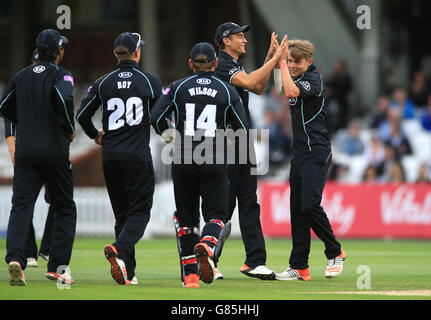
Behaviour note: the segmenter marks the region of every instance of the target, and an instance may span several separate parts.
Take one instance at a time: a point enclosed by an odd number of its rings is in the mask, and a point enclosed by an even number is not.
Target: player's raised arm
[[[314,47],[309,41],[288,41],[288,37],[286,35],[281,45],[287,44],[282,58],[280,64],[283,92],[287,98],[296,98],[300,96],[303,98],[307,98],[313,96],[321,96],[323,89],[323,82],[321,76],[316,73],[308,73],[306,72],[313,63],[312,55],[314,51]]]
[[[283,39],[281,46],[284,48],[282,58],[280,61],[280,66],[282,82],[282,86],[284,95],[288,98],[297,98],[300,94],[299,88],[296,85],[292,78],[288,65],[289,54],[288,39],[287,34]]]
[[[231,22],[227,22],[218,27],[216,34],[216,41],[220,49],[221,62],[218,66],[217,75],[225,81],[238,87],[240,87],[259,95],[264,94],[265,89],[269,82],[272,69],[277,65],[281,57],[281,52],[277,52],[278,45],[277,36],[274,32],[271,36],[271,43],[264,65],[260,68],[253,72],[247,73],[239,60],[246,52],[246,48],[247,40],[245,34],[250,30],[250,26],[240,26]]]
[[[278,40],[278,33],[277,35],[274,31],[271,35],[271,42],[270,46],[268,50],[267,56],[264,63],[265,64],[271,60],[276,53],[279,47]]]
[[[282,56],[283,50],[276,46],[274,42],[278,41],[277,40],[276,35],[273,33],[271,45],[270,49],[268,53],[267,59],[262,67],[248,74],[245,71],[239,72],[233,77],[231,83],[237,86],[245,88],[254,93],[260,95],[264,94],[266,88],[269,82],[272,70],[278,65],[280,60]]]

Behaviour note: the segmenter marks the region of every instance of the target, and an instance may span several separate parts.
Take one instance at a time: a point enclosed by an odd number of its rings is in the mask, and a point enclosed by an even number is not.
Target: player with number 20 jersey
[[[114,46],[114,54],[119,62],[115,70],[97,80],[88,90],[88,95],[83,100],[80,109],[77,113],[77,119],[88,136],[98,144],[102,144],[102,158],[104,175],[108,192],[116,221],[115,226],[116,242],[105,247],[105,255],[111,266],[111,275],[118,284],[136,284],[135,269],[136,265],[134,247],[143,235],[150,218],[154,188],[154,172],[149,145],[150,135],[150,115],[152,107],[161,94],[162,89],[160,79],[150,74],[142,71],[138,65],[141,54],[141,46],[145,44],[138,33],[123,33],[116,40]],[[103,129],[96,130],[91,119],[101,104]]]

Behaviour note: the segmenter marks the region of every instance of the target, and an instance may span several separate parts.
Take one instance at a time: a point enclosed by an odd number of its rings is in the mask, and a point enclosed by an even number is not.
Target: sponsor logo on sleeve
[[[241,70],[237,67],[235,67],[233,68],[229,71],[229,75],[232,75],[237,72]]]
[[[69,75],[65,75],[64,77],[64,81],[70,82],[72,85],[73,87],[74,85],[74,81],[73,77]]]
[[[307,81],[300,81],[300,83],[302,86],[306,91],[310,91],[311,90],[311,86],[309,82]]]

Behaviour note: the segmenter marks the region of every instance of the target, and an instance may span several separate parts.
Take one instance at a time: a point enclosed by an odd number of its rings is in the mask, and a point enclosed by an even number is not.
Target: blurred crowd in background
[[[354,182],[375,183],[431,183],[431,158],[421,157],[415,157],[415,150],[412,146],[412,138],[415,138],[415,132],[419,132],[421,136],[430,136],[424,145],[419,147],[430,150],[431,146],[427,142],[431,140],[431,79],[427,77],[424,71],[420,70],[414,73],[410,88],[400,87],[393,88],[388,94],[379,96],[371,113],[360,116],[352,114],[351,101],[350,97],[354,89],[354,82],[348,70],[344,61],[340,60],[335,65],[332,73],[326,80],[326,91],[328,110],[329,133],[333,144],[333,162],[328,175],[328,181],[343,181],[343,177],[352,169],[347,161],[338,161],[339,158],[350,159],[360,159],[361,165],[360,181]],[[265,98],[265,125],[269,130],[269,156],[271,167],[270,176],[276,174],[277,170],[288,165],[291,158],[290,147],[292,140],[292,132],[290,124],[289,100],[277,95],[275,89],[271,87]],[[409,180],[402,161],[407,157],[416,160],[415,172]],[[404,128],[418,128],[409,135]]]

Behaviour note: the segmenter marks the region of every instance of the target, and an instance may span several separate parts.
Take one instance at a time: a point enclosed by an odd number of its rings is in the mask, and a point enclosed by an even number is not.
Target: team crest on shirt
[[[300,83],[306,91],[310,91],[311,90],[311,86],[309,82],[307,81],[300,81]]]
[[[291,106],[295,106],[297,103],[298,98],[291,98],[289,99],[290,103]]]

